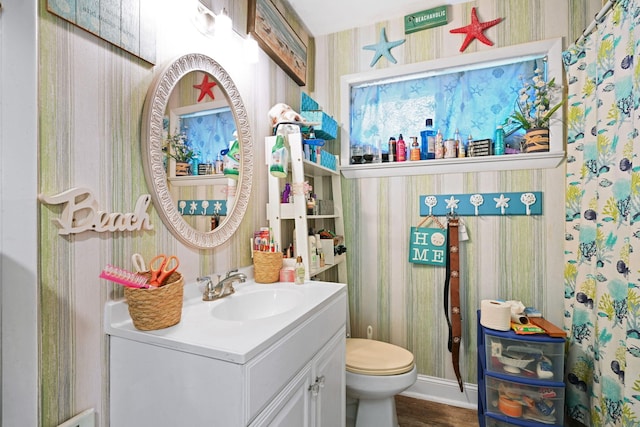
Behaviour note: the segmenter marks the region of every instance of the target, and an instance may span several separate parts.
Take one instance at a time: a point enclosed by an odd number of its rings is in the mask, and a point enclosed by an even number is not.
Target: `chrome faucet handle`
[[[231,270],[226,273],[226,278],[231,277],[229,276],[233,273],[237,273],[238,271],[238,269],[236,268]]]
[[[202,277],[197,277],[196,280],[199,283],[197,284],[206,283],[208,286],[208,283],[211,283],[211,277],[209,276],[200,276]]]
[[[196,279],[198,283],[205,283],[205,288],[203,294],[203,301],[210,301],[214,300],[218,298],[222,295],[222,287],[219,283],[215,285],[209,276],[203,276]],[[220,277],[218,274],[218,280],[220,283]]]

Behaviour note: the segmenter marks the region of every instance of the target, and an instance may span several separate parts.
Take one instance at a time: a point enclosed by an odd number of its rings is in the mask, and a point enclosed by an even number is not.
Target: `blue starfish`
[[[388,59],[393,64],[397,63],[396,59],[392,55],[390,51],[391,49],[400,45],[404,43],[405,39],[400,40],[391,42],[390,43],[387,39],[385,28],[382,28],[380,34],[380,40],[377,44],[364,46],[363,49],[367,50],[371,50],[375,52],[374,56],[370,64],[370,67],[373,67],[382,56]]]

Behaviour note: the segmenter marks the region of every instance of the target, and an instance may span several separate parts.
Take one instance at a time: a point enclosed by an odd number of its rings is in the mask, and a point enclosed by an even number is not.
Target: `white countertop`
[[[107,302],[105,309],[105,332],[110,335],[240,364],[244,364],[323,308],[323,303],[338,298],[342,293],[346,293],[346,285],[329,282],[309,281],[302,285],[280,282],[269,284],[255,283],[252,279],[246,282],[233,284],[237,292],[220,300],[207,302],[202,301],[202,287],[195,283],[184,285],[184,301],[181,320],[177,325],[164,329],[152,331],[140,331],[135,328],[128,312],[128,307],[125,300]],[[241,321],[220,320],[212,315],[211,311],[217,304],[224,304],[225,300],[263,289],[283,289],[299,291],[302,299],[293,309],[277,315],[260,319]]]

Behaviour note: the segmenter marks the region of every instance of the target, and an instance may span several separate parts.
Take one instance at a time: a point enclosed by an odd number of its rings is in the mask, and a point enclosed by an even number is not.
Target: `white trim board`
[[[477,409],[478,395],[478,388],[477,384],[464,383],[464,392],[460,392],[457,381],[422,375],[418,375],[418,379],[414,385],[402,393],[402,395],[443,404],[470,409]]]

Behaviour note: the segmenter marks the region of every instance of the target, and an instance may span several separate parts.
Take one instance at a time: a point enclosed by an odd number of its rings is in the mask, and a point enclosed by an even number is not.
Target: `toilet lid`
[[[411,371],[414,365],[414,356],[410,351],[395,345],[384,342],[374,340],[355,338],[350,338],[346,340],[346,368],[349,372],[368,375],[396,375],[405,373]]]

